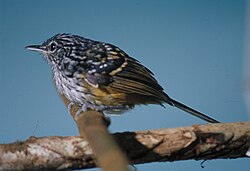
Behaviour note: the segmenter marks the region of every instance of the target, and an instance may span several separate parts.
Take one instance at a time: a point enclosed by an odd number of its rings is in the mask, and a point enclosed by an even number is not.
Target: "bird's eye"
[[[50,45],[49,49],[52,53],[53,52],[56,50],[57,44],[54,42],[53,41]]]

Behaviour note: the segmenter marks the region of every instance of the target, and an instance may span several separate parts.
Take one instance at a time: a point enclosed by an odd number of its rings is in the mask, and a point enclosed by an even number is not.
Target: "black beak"
[[[46,48],[44,46],[40,45],[28,45],[30,46],[26,46],[25,48],[32,51],[41,52],[45,52],[46,50]]]

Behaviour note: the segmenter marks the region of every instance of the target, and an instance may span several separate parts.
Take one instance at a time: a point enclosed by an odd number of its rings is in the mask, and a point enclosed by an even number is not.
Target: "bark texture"
[[[211,124],[201,125],[195,125],[188,127],[184,127],[167,129],[151,130],[132,132],[116,133],[112,135],[115,140],[123,151],[127,154],[131,164],[137,164],[142,163],[172,161],[192,159],[199,160],[205,160],[223,158],[235,158],[248,157],[250,145],[250,122],[240,122],[236,123]],[[93,152],[92,148],[86,140],[85,138],[77,137],[56,137],[43,137],[41,138],[31,137],[27,140],[23,142],[17,142],[10,144],[0,144],[0,170],[60,170],[79,169],[95,167],[96,165],[96,156]],[[114,163],[108,163],[111,165]]]

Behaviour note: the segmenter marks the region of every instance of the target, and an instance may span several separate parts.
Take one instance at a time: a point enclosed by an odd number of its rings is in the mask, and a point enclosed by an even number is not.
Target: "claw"
[[[68,106],[68,112],[69,114],[72,107],[74,104],[73,102],[70,102]]]
[[[77,119],[78,115],[79,116],[81,112],[85,112],[84,111],[81,107],[76,113],[75,115],[75,119]]]

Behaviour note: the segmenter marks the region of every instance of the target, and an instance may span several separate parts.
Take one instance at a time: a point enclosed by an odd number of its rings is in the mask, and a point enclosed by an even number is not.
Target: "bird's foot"
[[[97,105],[89,103],[84,103],[78,111],[77,110],[76,116],[78,116],[81,112],[85,112],[90,109],[91,110],[99,111],[100,112],[107,111],[109,113],[119,113],[126,110],[130,109],[131,107],[127,105],[121,106],[123,105],[119,106],[111,106]]]
[[[67,108],[68,108],[68,112],[69,114],[72,107],[74,104],[73,102],[70,102]]]

